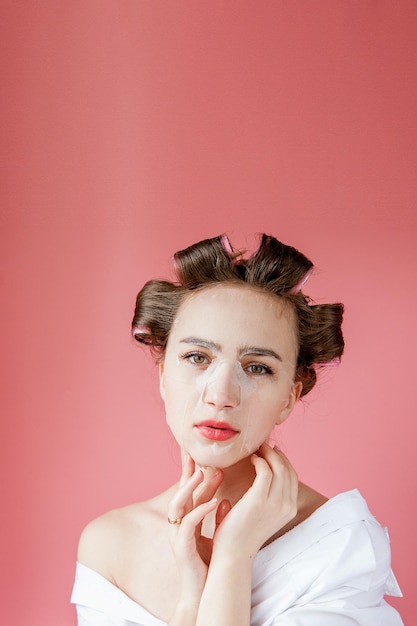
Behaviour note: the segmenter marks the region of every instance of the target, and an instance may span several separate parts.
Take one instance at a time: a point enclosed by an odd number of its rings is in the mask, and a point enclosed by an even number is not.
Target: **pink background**
[[[277,436],[303,479],[328,495],[357,486],[380,521],[390,527],[394,567],[406,598],[393,601],[409,624],[414,623],[417,540],[416,521],[416,239],[416,4],[414,0],[174,1],[107,0],[30,1],[3,0],[1,4],[2,177],[0,289],[2,297],[1,452],[2,474],[2,622],[16,626],[74,625],[75,615],[69,604],[78,536],[87,521],[110,508],[148,497],[172,482],[178,474],[178,453],[165,425],[157,387],[157,370],[148,356],[130,340],[129,328],[136,292],[147,278],[169,276],[171,253],[200,239],[227,232],[236,246],[254,247],[254,233],[266,231],[304,251],[318,266],[307,290],[318,301],[345,301],[347,354],[340,368],[327,371],[317,389],[299,407]]]

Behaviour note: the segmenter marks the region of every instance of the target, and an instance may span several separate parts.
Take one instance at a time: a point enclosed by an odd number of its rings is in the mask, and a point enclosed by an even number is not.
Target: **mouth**
[[[226,422],[208,421],[205,421],[198,423],[194,426],[202,436],[207,439],[217,441],[225,441],[230,439],[237,435],[239,432]]]

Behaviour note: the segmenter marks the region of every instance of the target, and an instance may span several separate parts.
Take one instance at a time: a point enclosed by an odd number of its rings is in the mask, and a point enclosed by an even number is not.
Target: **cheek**
[[[199,399],[199,395],[194,386],[185,383],[174,378],[165,378],[164,388],[162,396],[165,408],[166,421],[170,428],[174,433],[180,431],[183,424],[190,421],[195,413],[195,409]]]
[[[253,394],[252,398],[248,398],[244,406],[240,423],[242,435],[241,442],[242,449],[247,457],[258,450],[262,443],[268,440],[270,435],[276,424],[283,404],[282,400],[278,403],[276,397],[274,399],[268,398],[260,398],[257,394]]]
[[[168,388],[166,388],[164,397],[165,415],[166,423],[178,442],[181,438],[182,424],[184,420],[184,409],[179,401],[178,394],[174,393]]]
[[[278,395],[272,392],[269,397],[256,397],[255,394],[250,404],[250,408],[247,413],[247,427],[248,433],[254,433],[270,431],[275,427],[282,413],[288,405],[289,396],[286,392]]]

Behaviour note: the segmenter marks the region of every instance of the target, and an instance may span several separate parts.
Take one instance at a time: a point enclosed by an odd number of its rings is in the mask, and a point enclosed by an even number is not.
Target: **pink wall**
[[[340,369],[329,371],[278,436],[303,478],[328,495],[358,486],[379,519],[391,529],[394,567],[406,598],[396,602],[406,623],[413,624],[417,552],[415,480],[416,472],[415,318],[416,208],[416,4],[414,0],[208,1],[87,0],[26,2],[1,2],[2,116],[2,187],[0,271],[3,361],[1,404],[3,501],[2,622],[19,626],[64,626],[76,623],[69,601],[78,535],[87,521],[107,509],[146,497],[173,481],[179,466],[175,447],[165,427],[154,365],[130,339],[129,326],[136,291],[147,278],[169,274],[171,253],[197,240],[227,231],[235,244],[253,247],[255,232],[268,231],[310,255],[319,269],[309,283],[309,292],[319,300],[345,301],[347,354]]]

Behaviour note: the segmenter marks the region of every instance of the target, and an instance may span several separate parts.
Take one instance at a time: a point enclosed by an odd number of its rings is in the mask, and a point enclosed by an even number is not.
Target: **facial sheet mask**
[[[238,412],[243,407],[245,402],[256,390],[256,382],[245,373],[240,362],[236,361],[229,363],[225,360],[215,359],[210,364],[206,370],[202,372],[198,380],[198,386],[200,393],[200,405],[203,406],[209,402],[214,401],[221,402],[223,397],[226,406],[228,401],[232,404],[232,408],[226,409],[226,413]],[[241,443],[241,449],[247,454],[251,453],[246,440],[248,432],[247,423],[250,416],[240,411],[239,427],[244,435],[244,439]],[[225,442],[219,443],[213,440],[212,445],[212,450],[214,454],[221,454],[228,445],[232,446],[234,442],[232,441],[228,444]],[[231,413],[230,420],[234,424],[233,416]],[[225,421],[229,421],[228,417],[224,416]]]
[[[262,402],[257,402],[257,391],[259,391],[259,378],[269,375],[250,375],[238,360],[228,359],[217,356],[205,367],[199,368],[178,358],[176,365],[178,374],[171,368],[170,375],[170,385],[178,399],[178,408],[182,411],[172,414],[172,408],[167,404],[167,420],[178,442],[183,449],[187,450],[198,464],[214,466],[228,464],[227,460],[233,449],[233,457],[244,458],[255,452],[268,437],[273,424],[267,432],[259,426],[263,409]],[[227,440],[205,439],[194,433],[192,447],[189,442],[192,425],[202,422],[225,422],[239,431],[238,442],[234,436]],[[263,381],[267,385],[282,385],[284,377],[286,390],[293,386],[292,376],[295,367],[290,362],[281,362],[278,367],[277,379]],[[182,374],[185,368],[196,367],[190,380],[185,380]],[[276,418],[283,406],[276,405]]]

